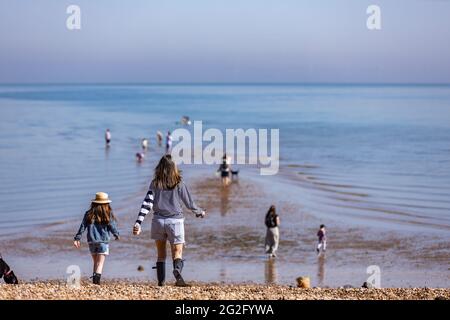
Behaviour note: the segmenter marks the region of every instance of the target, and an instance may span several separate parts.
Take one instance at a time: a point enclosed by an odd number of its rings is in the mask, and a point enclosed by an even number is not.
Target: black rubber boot
[[[178,258],[173,261],[173,269],[174,267],[173,273],[175,277],[176,281],[175,285],[178,286],[184,287],[187,286],[181,274],[184,265],[184,261],[183,260]]]
[[[102,275],[94,272],[93,275],[93,284],[100,285],[101,276]]]
[[[165,262],[157,262],[156,265],[157,272],[158,286],[164,286],[165,284],[165,275],[166,277],[165,270]]]

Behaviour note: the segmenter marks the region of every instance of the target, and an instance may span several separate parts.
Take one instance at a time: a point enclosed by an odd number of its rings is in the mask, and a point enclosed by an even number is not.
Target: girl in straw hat
[[[105,258],[109,253],[109,249],[110,233],[114,235],[115,239],[119,241],[119,232],[117,228],[116,219],[110,206],[111,201],[106,193],[98,192],[94,200],[92,200],[91,207],[85,214],[79,229],[74,238],[74,245],[76,248],[80,248],[80,242],[83,232],[87,229],[87,237],[89,248],[93,261],[93,283],[99,285]]]

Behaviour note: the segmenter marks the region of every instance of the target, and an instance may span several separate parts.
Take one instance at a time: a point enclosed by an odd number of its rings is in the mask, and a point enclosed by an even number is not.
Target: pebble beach
[[[291,286],[246,284],[234,285],[210,284],[196,283],[189,287],[182,288],[169,285],[161,287],[146,283],[133,283],[122,281],[116,281],[106,282],[100,286],[93,285],[87,282],[82,282],[80,288],[69,287],[65,282],[33,282],[16,285],[0,284],[0,300],[220,300],[224,299],[239,300],[450,300],[450,289],[412,288],[390,288],[374,289],[352,288],[317,288],[303,289]]]

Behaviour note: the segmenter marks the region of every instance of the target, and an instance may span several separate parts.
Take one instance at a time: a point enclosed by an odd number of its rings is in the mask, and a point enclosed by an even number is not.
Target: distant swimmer
[[[166,154],[170,154],[172,148],[172,144],[173,140],[171,134],[171,132],[169,131],[167,132],[166,141]]]
[[[157,131],[157,143],[160,148],[162,146],[163,134],[159,131]]]
[[[229,185],[231,180],[230,179],[231,174],[232,172],[231,167],[229,163],[229,161],[226,155],[227,154],[225,154],[222,159],[222,163],[219,167],[217,171],[220,172],[221,177],[222,181],[222,184],[224,187]]]
[[[139,152],[137,153],[136,154],[136,159],[138,162],[142,162],[143,161],[145,157],[144,153],[140,152]]]
[[[317,234],[318,240],[318,244],[316,250],[319,255],[320,253],[321,249],[324,253],[326,251],[327,239],[326,232],[326,228],[324,224],[321,224]]]
[[[109,129],[107,129],[105,133],[105,141],[107,146],[109,146],[111,141],[111,133]]]
[[[146,150],[148,147],[148,140],[145,138],[143,138],[141,142],[142,149]]]
[[[267,228],[265,243],[265,248],[266,252],[269,256],[269,258],[276,257],[276,252],[278,248],[279,240],[279,229],[280,221],[279,217],[276,213],[276,209],[273,204],[269,209],[266,215],[265,220],[265,224]]]
[[[191,125],[191,121],[189,117],[187,116],[183,116],[181,119],[181,124],[184,125]]]

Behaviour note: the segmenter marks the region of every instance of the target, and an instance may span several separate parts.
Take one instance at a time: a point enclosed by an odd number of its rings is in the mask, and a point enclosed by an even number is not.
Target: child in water
[[[318,238],[318,243],[316,251],[319,255],[321,248],[324,253],[326,250],[326,241],[327,241],[325,225],[321,224],[323,225],[320,225],[320,228],[317,234]]]
[[[93,283],[99,285],[101,277],[102,271],[106,256],[109,254],[109,249],[110,233],[114,235],[115,239],[119,241],[119,232],[116,223],[116,219],[110,206],[111,201],[106,193],[98,192],[95,199],[92,201],[90,209],[85,214],[79,229],[74,238],[74,245],[77,249],[81,246],[80,242],[83,232],[87,229],[87,237],[89,249],[93,260]]]

